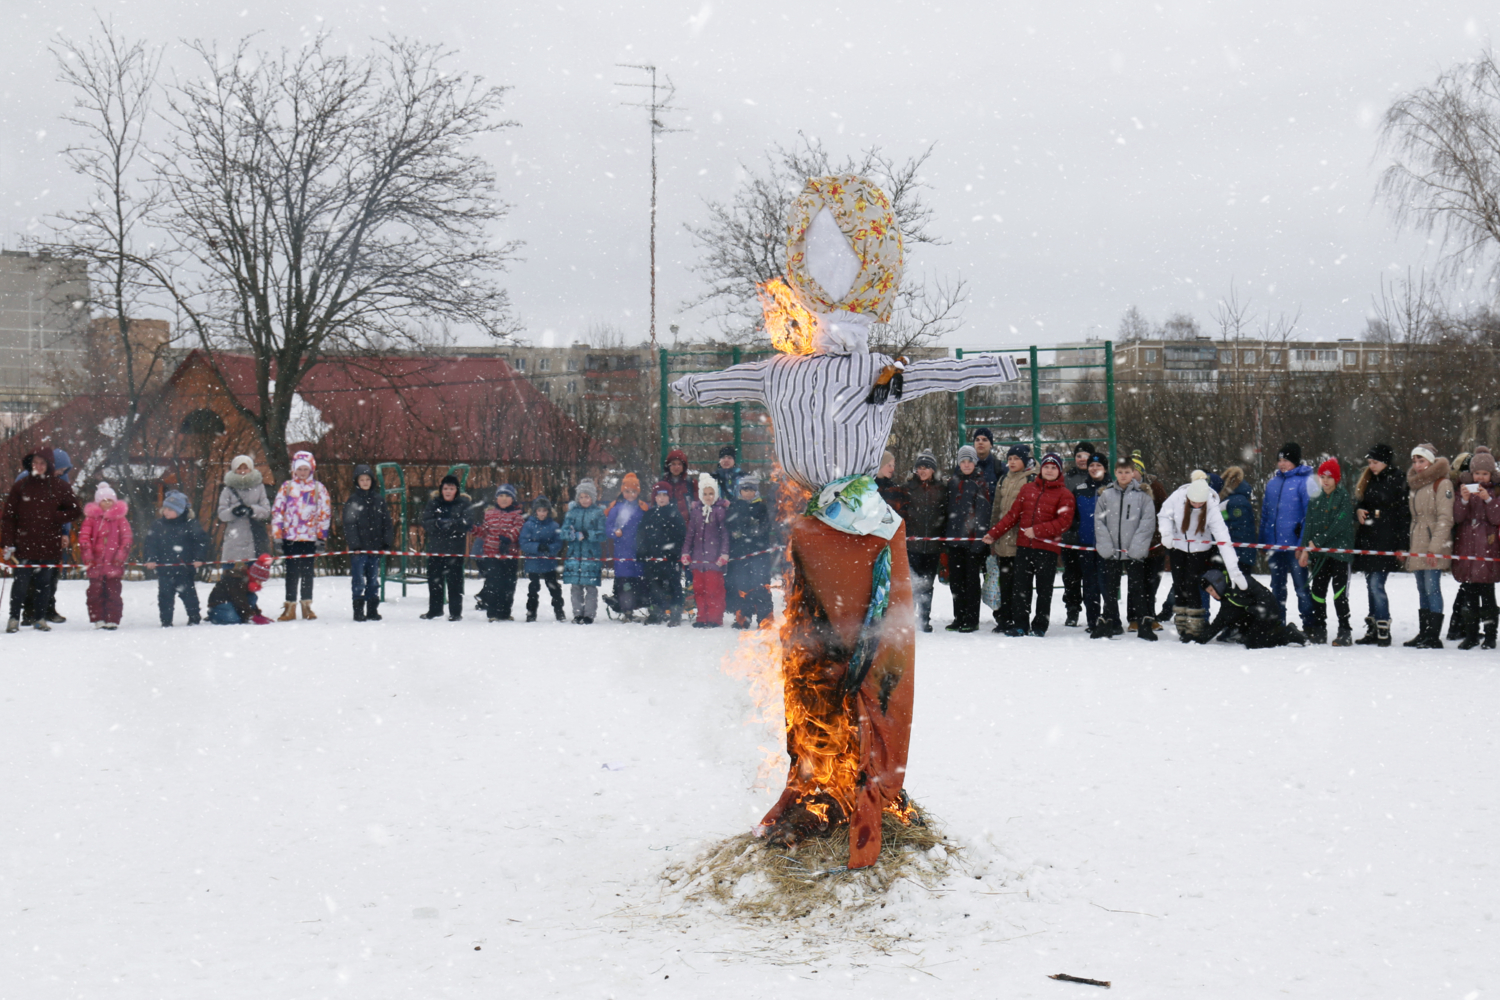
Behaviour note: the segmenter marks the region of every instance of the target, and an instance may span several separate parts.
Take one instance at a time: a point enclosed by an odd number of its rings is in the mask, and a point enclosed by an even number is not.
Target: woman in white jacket
[[[1199,600],[1202,574],[1213,565],[1216,548],[1226,571],[1237,588],[1245,588],[1246,581],[1238,563],[1230,534],[1221,514],[1217,496],[1202,471],[1195,471],[1191,482],[1172,493],[1163,504],[1158,514],[1158,525],[1164,546],[1170,550],[1175,597],[1174,622],[1180,641],[1187,642],[1195,638],[1207,625],[1206,613]]]

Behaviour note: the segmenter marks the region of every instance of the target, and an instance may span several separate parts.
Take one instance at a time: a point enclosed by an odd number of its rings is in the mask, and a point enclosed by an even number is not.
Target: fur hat
[[[620,489],[633,489],[640,492],[640,484],[638,476],[632,472],[628,472],[622,478],[620,484]]]
[[[253,472],[256,466],[252,456],[246,454],[242,454],[234,457],[229,464],[229,469],[232,471],[238,469],[240,465],[244,464],[248,465]]]
[[[917,454],[913,464],[913,469],[926,467],[936,471],[938,467],[935,457],[930,450],[924,449]]]
[[[1299,443],[1294,442],[1286,442],[1278,451],[1278,460],[1284,459],[1291,462],[1294,466],[1298,466],[1302,464],[1302,450]]]
[[[96,488],[94,495],[94,502],[97,503],[107,500],[113,501],[118,499],[116,492],[107,482],[100,482]]]
[[[1387,465],[1392,464],[1395,459],[1394,450],[1389,444],[1379,443],[1370,448],[1365,457],[1369,460],[1379,461]]]
[[[984,437],[993,444],[994,435],[991,429],[987,427],[977,427],[971,432],[970,439],[971,443],[979,437]]]
[[[168,492],[165,496],[161,508],[173,510],[179,516],[183,516],[187,511],[189,504],[187,496],[179,491],[174,490]]]
[[[1496,472],[1496,461],[1491,451],[1488,447],[1481,445],[1476,447],[1470,461],[1469,470],[1471,474],[1486,470],[1493,478]]]
[[[1342,477],[1342,472],[1340,464],[1336,458],[1329,458],[1320,464],[1316,471],[1318,476],[1328,475],[1333,477],[1336,483],[1340,482]]]
[[[966,460],[977,463],[977,452],[975,448],[970,445],[964,445],[958,449],[956,462],[961,462]]]
[[[719,490],[717,482],[712,475],[705,472],[701,472],[698,479],[697,494],[701,502],[704,489],[712,490],[717,499]]]
[[[587,496],[596,501],[598,498],[598,488],[592,479],[585,478],[580,481],[575,488],[575,497]]]
[[[1411,458],[1422,457],[1430,463],[1435,462],[1436,456],[1434,447],[1429,443],[1421,443],[1414,447],[1409,454]]]
[[[1206,503],[1213,495],[1213,491],[1206,477],[1195,479],[1191,481],[1186,490],[1186,498],[1193,503]]]

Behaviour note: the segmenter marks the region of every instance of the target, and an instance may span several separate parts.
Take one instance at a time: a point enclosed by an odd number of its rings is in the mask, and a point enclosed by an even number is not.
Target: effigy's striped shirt
[[[706,405],[751,402],[764,403],[771,415],[776,453],[781,466],[795,480],[812,491],[847,475],[875,473],[893,425],[899,400],[892,396],[880,405],[865,402],[881,370],[894,361],[884,354],[860,353],[847,355],[779,356],[718,371],[685,375],[671,386],[686,401]],[[1011,381],[1019,377],[1016,362],[1008,356],[988,354],[960,360],[940,359],[911,362],[905,367],[903,400],[941,391],[956,392],[977,386]]]

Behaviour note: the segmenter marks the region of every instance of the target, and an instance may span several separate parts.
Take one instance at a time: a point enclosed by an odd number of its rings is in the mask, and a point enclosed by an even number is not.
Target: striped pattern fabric
[[[764,403],[771,415],[777,458],[788,475],[811,491],[844,476],[876,472],[894,422],[898,400],[893,396],[881,405],[864,402],[881,370],[894,361],[884,354],[862,353],[846,355],[780,356],[719,371],[685,375],[671,386],[687,402],[710,406],[741,402]],[[1008,356],[988,354],[960,360],[940,359],[909,362],[904,372],[904,400],[936,392],[956,392],[977,386],[1011,381],[1019,377],[1016,363]]]

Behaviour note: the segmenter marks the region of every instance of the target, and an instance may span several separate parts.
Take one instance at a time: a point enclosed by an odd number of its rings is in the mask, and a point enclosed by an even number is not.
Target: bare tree
[[[1385,114],[1379,143],[1394,159],[1382,173],[1379,191],[1399,223],[1439,237],[1450,276],[1460,277],[1468,267],[1487,267],[1492,275],[1500,273],[1500,257],[1493,254],[1500,237],[1500,68],[1489,48],[1472,61],[1449,68],[1431,85],[1396,99]]]
[[[1128,342],[1148,339],[1152,332],[1151,323],[1142,315],[1137,306],[1133,305],[1122,315],[1117,334],[1118,339],[1123,342]]]
[[[148,262],[160,263],[164,258],[151,241],[153,219],[162,207],[162,184],[154,171],[147,136],[161,55],[160,50],[123,37],[102,22],[98,35],[81,44],[62,39],[53,49],[61,81],[72,90],[75,103],[63,119],[78,130],[78,138],[63,151],[67,162],[92,188],[86,207],[50,218],[53,236],[36,244],[47,253],[85,261],[90,276],[90,303],[106,313],[91,332],[93,363],[87,390],[123,396],[125,405],[103,464],[117,468],[129,453],[142,417],[144,395],[163,367],[163,354],[171,342],[165,337],[143,337],[133,324],[149,285]]]
[[[687,306],[707,307],[714,311],[729,342],[743,343],[762,335],[757,285],[784,275],[786,232],[791,206],[810,177],[851,172],[872,179],[887,193],[906,247],[945,242],[930,229],[932,209],[923,196],[922,166],[932,154],[932,147],[900,163],[877,145],[838,162],[819,140],[802,137],[798,146],[777,148],[767,155],[764,171],[745,170],[748,176],[728,202],[707,202],[708,223],[687,228],[703,258],[695,268],[709,289]],[[906,348],[929,345],[960,326],[967,283],[958,280],[928,284],[907,279],[898,295],[891,323],[871,332],[877,346]]]
[[[161,185],[154,220],[168,235],[171,256],[124,255],[170,300],[217,371],[220,351],[246,351],[254,358],[254,385],[234,385],[233,404],[254,427],[276,477],[288,475],[287,427],[300,380],[323,358],[415,346],[452,323],[502,338],[513,333],[506,292],[496,282],[518,245],[493,241],[488,229],[505,213],[491,168],[471,149],[474,140],[514,124],[497,118],[505,91],[448,66],[448,51],[393,37],[367,55],[341,54],[325,35],[298,49],[272,54],[253,51],[247,41],[224,53],[202,43],[194,45],[202,73],[167,92],[167,142],[149,182]]]

